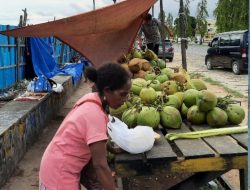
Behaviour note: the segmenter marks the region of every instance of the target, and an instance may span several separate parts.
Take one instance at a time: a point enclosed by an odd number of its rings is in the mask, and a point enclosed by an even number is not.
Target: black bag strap
[[[48,78],[47,79],[49,82],[52,87],[54,84],[57,86],[57,83],[53,80]]]

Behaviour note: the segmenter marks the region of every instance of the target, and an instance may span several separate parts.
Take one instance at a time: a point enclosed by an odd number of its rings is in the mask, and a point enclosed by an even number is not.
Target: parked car
[[[168,58],[170,62],[172,62],[174,57],[174,48],[172,42],[169,40],[165,40],[165,57],[167,60]],[[160,43],[159,48],[158,56],[159,58],[163,58],[163,48],[162,43]]]
[[[246,71],[248,68],[248,30],[243,30],[241,31],[237,31],[221,33],[215,36],[212,41],[208,44],[210,48],[208,48],[207,53],[205,57],[205,63],[207,67],[208,70],[210,70],[217,66],[232,69],[233,73],[239,75],[242,71]]]

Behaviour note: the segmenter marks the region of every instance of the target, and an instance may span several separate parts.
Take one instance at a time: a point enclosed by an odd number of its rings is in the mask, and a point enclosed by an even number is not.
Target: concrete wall
[[[73,93],[74,87],[70,76],[57,76],[52,79],[58,83],[63,84],[64,90],[62,93],[58,94],[53,92],[49,94],[40,101],[12,101],[6,104],[0,108],[0,188],[7,181],[14,171],[19,161],[20,161],[27,150],[36,140],[48,121],[57,113],[61,106],[65,103],[67,98]]]

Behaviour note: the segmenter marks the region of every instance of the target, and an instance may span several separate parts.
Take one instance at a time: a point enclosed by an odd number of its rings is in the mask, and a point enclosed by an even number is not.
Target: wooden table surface
[[[160,127],[162,129],[157,131],[161,136],[161,138],[155,141],[154,147],[148,152],[141,154],[135,154],[123,153],[116,155],[115,162],[115,167],[117,175],[121,177],[138,176],[172,173],[189,173],[208,174],[205,178],[204,183],[232,169],[240,169],[242,175],[241,176],[242,183],[241,184],[243,190],[246,183],[244,174],[247,170],[247,156],[248,152],[247,147],[247,133],[209,137],[197,139],[180,139],[172,141],[167,141],[164,136],[166,133],[195,131],[199,130],[212,129],[207,125],[194,126],[187,122],[183,122],[181,129],[173,130],[175,129],[170,129],[166,130]],[[201,179],[199,183],[202,183]],[[177,189],[183,189],[178,187]]]

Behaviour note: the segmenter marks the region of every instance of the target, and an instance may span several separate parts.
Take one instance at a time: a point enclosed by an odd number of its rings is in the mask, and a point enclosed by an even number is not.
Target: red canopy
[[[37,37],[54,36],[70,46],[90,60],[96,67],[104,63],[115,61],[122,55],[127,53],[134,41],[138,31],[142,23],[143,16],[147,13],[150,8],[157,0],[128,0],[93,11],[62,19],[51,22],[29,26],[17,29],[4,31],[0,32],[0,34],[18,37]]]

